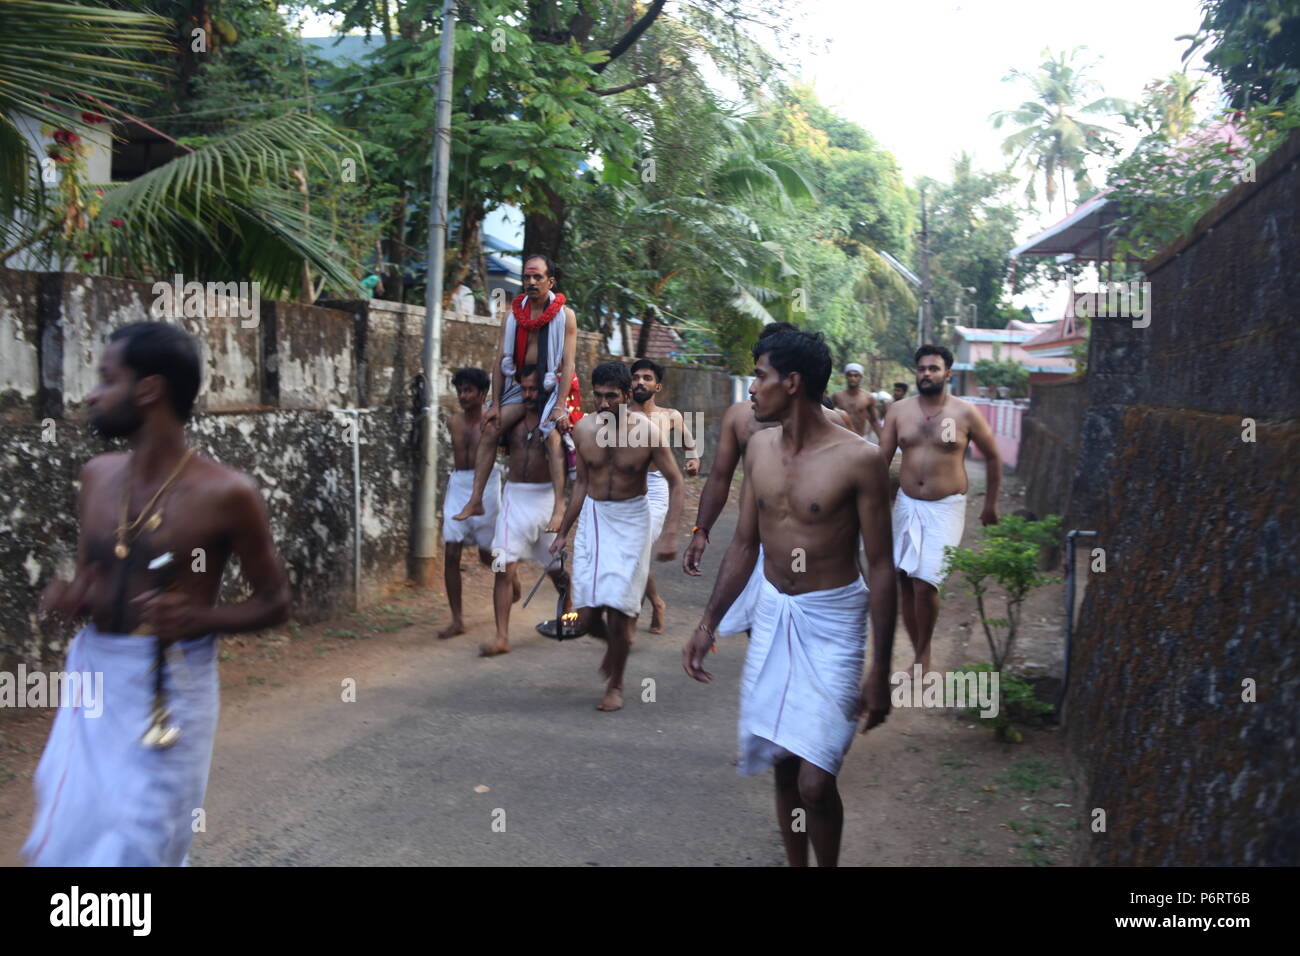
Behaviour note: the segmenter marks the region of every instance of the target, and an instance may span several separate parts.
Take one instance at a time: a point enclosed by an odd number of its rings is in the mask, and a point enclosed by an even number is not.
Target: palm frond
[[[165,277],[175,272],[230,281],[255,280],[266,286],[266,294],[284,294],[299,286],[303,259],[338,288],[354,288],[354,264],[340,261],[330,246],[328,224],[305,209],[294,170],[337,175],[342,158],[363,159],[357,146],[322,121],[302,114],[288,114],[221,137],[125,184],[105,184],[106,196],[91,227],[111,250],[106,259],[116,272]]]

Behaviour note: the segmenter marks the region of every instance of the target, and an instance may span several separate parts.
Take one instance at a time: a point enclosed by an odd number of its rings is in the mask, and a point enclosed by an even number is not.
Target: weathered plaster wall
[[[420,369],[424,309],[372,300],[313,306],[264,300],[254,322],[238,316],[174,319],[200,339],[205,372],[189,439],[203,452],[253,476],[267,501],[274,538],[289,573],[297,618],[311,620],[354,605],[353,457],[346,439],[350,412],[359,410],[362,553],[361,604],[407,576],[419,456],[411,386]],[[40,590],[56,574],[67,577],[74,569],[78,480],[83,462],[111,447],[90,435],[85,423],[85,398],[97,382],[99,357],[113,328],[149,317],[154,284],[76,275],[0,271],[0,344],[7,345],[0,367],[0,659],[39,661],[61,653],[66,634],[41,634],[34,615]],[[459,409],[449,383],[454,369],[468,365],[490,368],[501,331],[492,318],[447,313],[443,330],[442,415]],[[725,372],[676,366],[667,373],[674,403],[685,410],[704,410],[714,443],[729,384]],[[579,332],[577,367],[586,395],[590,395],[590,370],[604,359],[599,334]],[[438,486],[443,489],[450,462],[446,427],[440,429],[443,467]],[[227,573],[226,598],[237,598],[235,572]]]
[[[1088,384],[1093,403],[1085,417],[1074,505],[1099,533],[1108,568],[1090,580],[1072,653],[1067,737],[1085,787],[1083,807],[1105,809],[1107,830],[1089,835],[1085,862],[1112,865],[1293,865],[1300,861],[1300,768],[1295,749],[1300,730],[1300,632],[1300,526],[1296,491],[1300,468],[1300,382],[1290,366],[1300,287],[1300,132],[1259,168],[1257,183],[1241,185],[1201,222],[1194,235],[1147,264],[1153,310],[1149,329],[1132,329],[1128,322],[1094,321]]]
[[[254,477],[267,503],[273,536],[291,582],[295,617],[308,622],[353,605],[354,578],[353,459],[345,415],[319,410],[270,410],[253,412],[198,414],[189,427],[189,440],[200,452]],[[74,569],[77,531],[76,505],[81,467],[87,459],[114,447],[94,437],[78,422],[57,422],[54,442],[45,442],[41,425],[1,425],[0,480],[0,659],[14,657],[34,663],[62,652],[68,633],[41,634],[34,614],[40,590],[53,575],[70,576]],[[359,429],[362,549],[361,602],[372,600],[383,586],[404,577],[412,485],[409,449],[410,416],[402,410],[379,408],[364,412]],[[228,601],[239,597],[237,566],[227,569],[224,590]]]

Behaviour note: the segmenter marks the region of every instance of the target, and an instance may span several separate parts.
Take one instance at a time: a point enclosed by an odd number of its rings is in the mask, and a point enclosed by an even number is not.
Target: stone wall
[[[201,452],[253,476],[267,501],[274,538],[291,580],[296,618],[310,621],[373,599],[386,587],[407,577],[418,463],[412,384],[420,371],[424,309],[371,300],[305,305],[264,300],[253,316],[171,318],[200,339],[204,376],[189,439]],[[0,270],[0,599],[0,669],[18,659],[36,664],[60,654],[67,634],[42,634],[35,615],[39,592],[53,575],[70,576],[75,566],[79,472],[86,459],[114,447],[88,433],[85,399],[97,382],[99,359],[111,330],[148,317],[154,298],[153,284],[100,277]],[[458,366],[490,368],[501,332],[494,318],[444,314],[440,406],[444,416],[458,409],[449,380]],[[707,440],[716,443],[716,427],[727,398],[727,376],[720,370],[680,366],[667,372],[674,406],[705,412]],[[577,367],[590,410],[590,370],[605,359],[599,334],[579,332]],[[362,576],[355,581],[354,458],[347,436],[358,418]],[[446,428],[442,428],[440,498],[450,462]],[[230,568],[223,588],[226,599],[238,598],[238,575]]]
[[[1300,860],[1300,769],[1293,748],[1300,731],[1300,648],[1296,628],[1300,589],[1300,519],[1296,491],[1300,468],[1300,382],[1290,366],[1300,287],[1300,132],[1258,167],[1257,182],[1240,185],[1200,222],[1191,236],[1144,266],[1152,285],[1150,327],[1134,330],[1128,321],[1094,320],[1085,415],[1072,509],[1098,531],[1108,568],[1090,579],[1072,652],[1067,738],[1085,790],[1082,806],[1106,811],[1106,831],[1089,833],[1085,862],[1110,865],[1293,865]]]

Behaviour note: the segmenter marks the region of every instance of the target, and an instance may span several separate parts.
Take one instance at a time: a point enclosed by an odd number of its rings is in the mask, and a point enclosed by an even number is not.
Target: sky
[[[1055,0],[803,0],[794,8],[797,30],[807,40],[784,60],[793,73],[812,83],[823,103],[867,130],[898,159],[909,185],[922,176],[949,181],[952,160],[962,149],[973,155],[976,168],[994,170],[1007,163],[999,144],[1016,126],[994,129],[988,117],[997,110],[1014,108],[1032,95],[1027,83],[1002,82],[1010,69],[1034,70],[1046,46],[1055,52],[1085,45],[1084,55],[1098,60],[1091,76],[1108,96],[1137,100],[1147,82],[1180,68],[1187,43],[1174,37],[1195,32],[1201,20],[1199,0],[1094,0],[1069,4]],[[1040,221],[1026,222],[1021,240],[1061,217],[1059,200],[1053,215],[1044,210]]]

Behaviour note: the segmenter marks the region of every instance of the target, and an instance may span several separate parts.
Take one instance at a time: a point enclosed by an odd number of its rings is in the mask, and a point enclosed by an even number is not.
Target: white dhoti
[[[966,495],[957,493],[934,501],[910,498],[900,487],[896,497],[892,515],[895,567],[909,576],[925,581],[937,588],[941,587],[947,575],[947,560],[944,553],[945,546],[960,546],[964,529]]]
[[[652,542],[658,538],[662,531],[668,510],[670,494],[667,480],[659,471],[648,471],[646,482],[646,496],[650,511],[650,525]]]
[[[193,835],[194,811],[203,807],[219,710],[219,688],[215,637],[209,636],[181,642],[168,652],[163,683],[173,722],[181,728],[180,741],[166,750],[145,749],[140,741],[149,725],[154,698],[156,641],[152,637],[104,635],[92,626],[85,627],[70,643],[64,670],[103,674],[102,713],[96,718],[82,706],[60,707],[34,778],[36,804],[32,831],[21,852],[31,866],[183,866]]]
[[[755,566],[743,590],[724,614],[716,630],[719,635],[735,634],[750,630],[753,625],[755,607],[759,592],[765,579],[764,570],[764,550],[760,544]]]
[[[495,463],[485,486],[482,502],[485,513],[460,521],[453,520],[453,516],[461,511],[468,502],[472,494],[474,469],[454,470],[449,478],[443,506],[443,540],[448,543],[472,542],[482,550],[490,549],[494,535],[501,497],[501,467]]]
[[[865,640],[869,593],[860,579],[838,588],[795,595],[781,593],[763,577],[743,673],[740,710],[738,772],[755,774],[790,756],[797,756],[832,774],[838,774],[844,756],[852,742],[858,724],[853,715],[858,702],[865,657]]]
[[[609,607],[633,617],[639,614],[645,590],[652,548],[649,505],[645,495],[624,500],[597,500],[587,497],[582,506],[574,548],[572,583],[575,607]]]
[[[530,560],[545,566],[553,560],[549,550],[556,533],[545,531],[554,510],[554,492],[552,482],[526,483],[506,481],[504,486],[492,544],[494,560],[510,563],[522,560]]]

